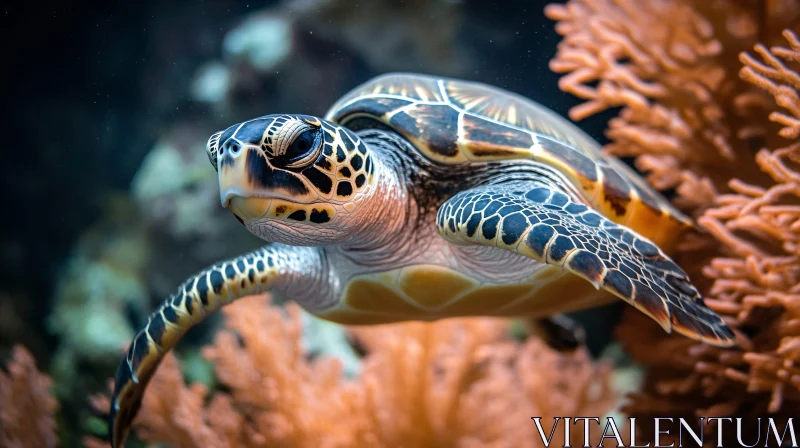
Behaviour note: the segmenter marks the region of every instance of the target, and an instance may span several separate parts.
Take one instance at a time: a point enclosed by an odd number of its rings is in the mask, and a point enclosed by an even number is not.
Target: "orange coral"
[[[717,188],[725,185],[733,169],[747,179],[761,179],[758,172],[739,162],[749,155],[748,139],[761,131],[750,120],[765,108],[765,99],[736,78],[738,52],[753,45],[759,36],[760,2],[744,2],[724,0],[694,1],[572,0],[566,5],[550,5],[544,10],[548,17],[558,21],[556,31],[564,37],[550,66],[553,71],[566,74],[559,82],[559,88],[588,101],[571,109],[570,118],[579,120],[608,108],[622,107],[619,116],[611,120],[607,134],[611,142],[605,149],[616,156],[635,157],[637,167],[648,174],[648,180],[658,189],[677,189],[677,204],[688,211],[700,211],[712,203]],[[768,20],[790,22],[798,13],[788,7],[783,16],[769,16]]]
[[[57,447],[57,429],[55,417],[59,404],[48,392],[52,382],[48,376],[39,372],[33,357],[23,346],[15,346],[12,357],[7,366],[8,373],[0,371],[0,442],[1,447]]]
[[[268,446],[303,446],[324,447],[347,446],[359,423],[357,408],[360,397],[351,385],[341,383],[342,369],[338,361],[325,358],[309,364],[301,345],[302,330],[300,308],[294,304],[287,305],[288,319],[284,319],[279,311],[269,307],[269,300],[265,295],[245,299],[223,310],[229,330],[218,333],[214,345],[205,349],[205,356],[216,363],[215,371],[220,382],[231,390],[231,398],[254,426],[247,429],[247,440],[261,440]],[[141,413],[148,414],[146,403]],[[353,416],[346,419],[341,416]]]
[[[637,167],[651,173],[649,180],[658,188],[678,187],[678,203],[696,210],[715,258],[683,263],[698,282],[702,280],[700,272],[713,281],[707,291],[707,303],[734,327],[741,348],[723,350],[678,337],[668,337],[639,313],[628,312],[618,334],[628,352],[640,363],[650,368],[645,387],[624,411],[640,416],[667,415],[691,417],[695,415],[792,416],[800,406],[800,241],[800,86],[800,43],[791,28],[782,32],[790,47],[767,47],[755,41],[774,43],[776,24],[798,26],[798,2],[656,1],[634,10],[627,0],[571,0],[567,6],[550,6],[547,15],[560,21],[559,32],[567,35],[551,68],[572,73],[562,78],[561,87],[591,101],[573,111],[572,118],[581,118],[605,107],[623,106],[620,117],[610,122],[608,152],[637,157]],[[754,142],[780,149],[758,151],[753,164],[748,145]],[[745,41],[764,61],[739,50]],[[681,20],[663,20],[680,14]],[[596,80],[596,89],[585,85]],[[773,133],[776,124],[783,127]]]
[[[707,303],[717,312],[731,317],[737,328],[743,352],[716,349],[687,343],[680,344],[696,363],[694,374],[685,379],[679,387],[669,387],[665,381],[660,381],[660,391],[689,394],[699,389],[708,397],[718,397],[727,388],[733,388],[739,403],[727,399],[729,413],[746,405],[774,413],[800,407],[800,319],[800,168],[800,142],[795,141],[787,146],[773,151],[762,149],[756,156],[756,164],[774,181],[770,187],[751,185],[735,179],[730,182],[731,194],[718,197],[714,208],[708,210],[699,221],[723,246],[731,256],[719,256],[704,269],[704,274],[714,280]],[[788,30],[783,33],[792,48],[776,47],[768,51],[763,45],[754,48],[766,62],[760,62],[746,52],[740,57],[745,66],[741,71],[742,78],[772,93],[778,106],[785,108],[786,112],[772,112],[769,119],[784,126],[779,132],[782,137],[796,139],[800,130],[800,100],[797,93],[800,88],[800,46],[794,33]],[[765,405],[752,405],[752,401],[761,399],[766,394]],[[795,66],[790,69],[780,59]]]
[[[800,141],[795,141],[791,145],[772,151],[763,148],[756,156],[756,163],[775,183],[767,188],[732,180],[729,187],[736,193],[719,197],[714,208],[707,211],[699,222],[737,256],[716,258],[703,272],[716,281],[709,294],[717,299],[709,304],[719,312],[734,316],[743,334],[743,348],[747,351],[739,361],[747,367],[743,370],[733,367],[725,368],[724,375],[730,379],[746,384],[749,393],[769,392],[771,396],[768,411],[777,412],[787,399],[793,403],[789,406],[800,406]],[[787,113],[774,111],[769,119],[784,126],[778,133],[783,137],[796,140],[800,131],[800,43],[794,33],[787,30],[783,33],[792,48],[776,47],[768,51],[762,44],[754,47],[766,63],[760,62],[746,52],[740,56],[745,67],[740,71],[742,78],[768,91],[775,97],[776,105],[786,109]],[[793,68],[786,67],[781,59],[794,64]],[[764,318],[769,311],[775,316]],[[749,326],[756,331],[746,331]]]
[[[300,310],[294,303],[287,306],[288,319],[263,296],[246,298],[224,309],[227,330],[218,334],[214,345],[205,349],[205,355],[216,363],[217,376],[228,392],[215,392],[206,406],[207,392],[201,385],[185,386],[173,355],[168,356],[151,383],[135,425],[139,436],[151,442],[166,442],[180,446],[248,447],[265,446],[329,447],[344,446],[417,446],[542,446],[531,416],[542,416],[542,427],[549,428],[555,415],[604,415],[616,406],[618,398],[610,386],[611,367],[604,363],[594,365],[585,349],[571,355],[559,355],[535,339],[522,344],[508,338],[506,324],[499,320],[476,318],[454,319],[431,323],[411,323],[351,329],[355,338],[367,350],[360,377],[353,381],[342,381],[340,362],[328,358],[309,363],[300,345]],[[571,428],[572,444],[584,442],[581,425]],[[97,406],[107,405],[107,400],[99,400]],[[556,445],[561,432],[556,430]]]
[[[543,428],[551,428],[555,416],[604,415],[616,405],[616,397],[609,384],[610,364],[593,366],[587,352],[583,350],[571,356],[560,355],[536,338],[521,344],[506,339],[506,325],[503,321],[486,318],[470,319],[451,319],[431,324],[413,323],[355,329],[355,333],[371,353],[364,362],[363,386],[366,393],[365,414],[371,416],[366,440],[375,441],[369,446],[540,446],[536,428],[528,418],[541,415]],[[581,444],[585,438],[582,429],[576,426],[571,434],[571,444]],[[553,445],[562,446],[561,433],[557,431]]]

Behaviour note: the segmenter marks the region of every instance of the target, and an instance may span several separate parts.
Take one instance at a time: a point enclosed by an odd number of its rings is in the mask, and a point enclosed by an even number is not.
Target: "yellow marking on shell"
[[[425,89],[418,85],[416,86],[415,87],[415,91],[422,101],[429,101],[429,98]]]
[[[527,128],[529,129],[533,129],[534,127],[534,123],[531,117],[530,116],[526,116],[525,123]]]
[[[455,298],[461,293],[476,286],[477,282],[451,269],[433,265],[405,268],[399,278],[397,286],[401,290],[416,303],[428,309],[435,309]]]
[[[610,219],[614,220],[615,214],[611,208],[605,202],[603,192],[603,175],[601,170],[596,170],[597,180],[593,181],[585,176],[579,175],[575,169],[560,159],[555,158],[545,151],[544,147],[537,143],[530,148],[533,159],[540,162],[554,167],[556,172],[560,173],[569,183],[576,187],[578,191],[586,200],[591,207]],[[615,220],[614,222],[623,223]]]
[[[642,200],[636,190],[632,188],[628,201],[624,206],[624,213],[620,215],[605,193],[603,170],[597,170],[597,182],[591,182],[585,178],[567,173],[573,181],[580,182],[589,198],[590,205],[611,220],[619,224],[629,227],[641,235],[651,240],[665,252],[670,253],[677,244],[678,238],[682,231],[688,227],[686,223],[663,208],[654,209]],[[623,169],[621,174],[626,175],[625,178],[636,182],[627,169]],[[618,168],[617,163],[611,168]]]
[[[466,110],[470,110],[487,100],[485,97],[479,97],[469,102],[464,104],[463,107]]]
[[[490,117],[495,120],[508,122],[514,125],[525,124],[527,129],[536,132],[545,133],[581,148],[586,148],[599,154],[600,148],[593,140],[575,125],[553,111],[531,99],[497,87],[460,80],[451,80],[447,85],[448,95],[465,108],[470,107],[475,112]],[[480,98],[488,99],[482,106],[476,108],[474,102]],[[516,119],[512,119],[510,115],[511,106],[515,108]]]
[[[605,183],[605,176],[602,169],[596,170],[597,182],[590,182],[577,176],[573,176],[578,180],[590,184],[586,186],[587,195],[590,196],[590,204],[599,212],[609,219],[618,224],[630,227],[632,214],[636,208],[644,205],[640,200],[634,189],[629,191],[630,196],[626,198],[616,198],[613,193],[607,193]],[[619,214],[619,208],[622,208],[623,212]]]
[[[587,193],[592,191],[596,185],[602,185],[602,173],[598,172],[598,181],[590,181],[586,178],[578,175],[574,168],[560,159],[551,156],[540,143],[537,142],[529,148],[533,159],[548,165],[554,167],[556,171],[568,178],[575,185],[584,188]],[[594,202],[599,198],[587,194],[587,198]]]
[[[423,79],[416,77],[389,75],[375,78],[355,88],[349,92],[334,106],[334,111],[337,107],[341,107],[352,100],[367,97],[380,98],[386,95],[397,96],[403,96],[413,100],[412,94],[417,94],[422,101],[444,101],[439,86],[439,80],[434,78]]]
[[[413,103],[388,111],[381,116],[381,118],[386,124],[391,126],[390,120],[396,115],[400,113],[407,113],[407,114],[411,113],[421,105],[417,102],[413,102]]]
[[[532,155],[531,147],[535,144],[535,138],[529,131],[523,130],[504,124],[499,125],[491,122],[482,117],[461,113],[458,120],[458,138],[457,145],[460,151],[464,153],[466,158],[472,161],[480,161],[518,159],[530,159]]]
[[[679,240],[678,237],[686,227],[684,223],[672,217],[667,213],[662,211],[657,212],[648,205],[644,203],[637,197],[634,197],[628,207],[626,219],[626,225],[645,237],[649,239],[667,253],[671,253],[675,248]]]
[[[451,157],[443,156],[431,150],[428,144],[413,136],[407,135],[403,136],[408,140],[417,148],[424,153],[426,157],[432,160],[447,164],[453,164],[464,163],[469,161],[465,156],[465,152],[461,150],[458,151],[456,155]],[[459,150],[460,149],[460,142],[459,145]]]
[[[525,147],[502,146],[488,142],[479,142],[467,140],[459,140],[457,144],[460,151],[467,160],[478,162],[505,160],[514,159],[530,159],[531,155],[531,147]]]
[[[400,134],[414,146],[420,150],[429,159],[449,164],[455,164],[468,162],[468,159],[464,156],[463,151],[458,150],[454,156],[447,156],[431,150],[430,145],[425,139],[425,135],[421,138],[413,134],[420,129],[410,129],[396,128],[391,122],[394,116],[404,112],[410,119],[420,120],[418,107],[420,103],[413,103],[387,112],[378,118],[385,124],[396,129]],[[463,113],[458,116],[459,123],[462,119]],[[460,132],[462,128],[459,124],[456,132]]]
[[[397,74],[370,81],[346,96],[350,101],[371,91],[376,96],[387,93],[391,94],[406,86],[421,97],[420,89],[427,91],[438,101],[443,101],[447,96],[459,108],[481,115],[498,124],[509,123],[510,126],[535,132],[572,145],[583,155],[595,161],[606,159],[598,143],[578,127],[560,115],[529,98],[492,86],[454,79],[442,79],[421,75]],[[613,206],[604,203],[602,178],[597,183],[577,174],[574,168],[548,157],[537,157],[533,159],[551,165],[576,187],[579,192],[588,198],[589,205],[616,222],[623,223],[659,242],[670,245],[675,238],[675,228],[679,231],[692,224],[687,221],[685,225],[672,223],[683,220],[665,203],[661,207],[664,217],[657,219],[647,215],[656,214],[651,210],[637,211],[630,209],[639,207],[634,199],[626,207],[625,216],[618,216]],[[406,137],[429,158],[444,163],[498,160],[531,157],[519,148],[510,151],[506,148],[492,149],[473,144],[463,135],[463,112],[459,116],[458,156],[451,158],[439,156],[413,136]],[[614,169],[623,169],[625,177],[641,187],[650,188],[636,173],[613,164]],[[482,154],[479,158],[469,149],[476,149]],[[442,86],[445,92],[433,88],[434,84]],[[386,124],[391,117],[381,117]]]
[[[512,124],[516,125],[517,123],[517,111],[516,107],[513,103],[508,106],[507,111],[507,121]]]

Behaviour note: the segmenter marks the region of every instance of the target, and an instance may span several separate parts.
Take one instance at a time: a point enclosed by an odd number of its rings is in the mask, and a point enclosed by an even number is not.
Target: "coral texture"
[[[521,344],[508,338],[506,322],[486,318],[454,319],[431,323],[410,323],[351,329],[354,340],[365,352],[361,375],[353,381],[343,381],[339,360],[324,357],[309,361],[300,345],[302,331],[299,306],[287,304],[286,317],[263,296],[251,296],[225,308],[226,329],[217,335],[214,345],[207,347],[204,355],[215,363],[217,376],[224,389],[211,394],[203,385],[185,385],[175,357],[168,356],[151,383],[135,425],[138,436],[149,442],[165,442],[176,446],[251,447],[262,446],[311,447],[542,446],[531,417],[540,415],[547,435],[555,416],[573,415],[603,416],[614,409],[619,398],[610,385],[611,365],[593,363],[585,349],[568,356],[556,353],[535,339]],[[581,425],[571,428],[572,445],[584,443]],[[103,410],[109,401],[101,396],[94,403]],[[560,445],[560,429],[552,442]],[[86,445],[101,446],[95,439]]]
[[[58,446],[57,429],[55,415],[59,407],[58,402],[50,395],[51,379],[38,371],[33,357],[23,346],[16,346],[7,365],[7,372],[0,371],[0,432],[0,446],[9,448],[40,447],[45,448]]]
[[[648,179],[658,190],[677,189],[677,205],[689,211],[700,211],[712,203],[717,187],[726,183],[734,169],[738,176],[747,180],[763,178],[751,165],[740,163],[749,153],[748,139],[763,129],[752,126],[751,118],[760,114],[768,104],[762,96],[753,94],[752,89],[737,78],[739,52],[752,46],[764,34],[758,23],[762,2],[661,0],[644,2],[629,0],[574,0],[565,5],[550,5],[544,10],[548,17],[558,21],[556,31],[564,37],[550,66],[553,71],[567,74],[558,82],[561,89],[587,101],[571,109],[570,118],[579,120],[609,108],[622,108],[619,116],[611,120],[607,134],[611,142],[606,148],[610,154],[636,158],[637,167],[648,174]],[[787,8],[785,13],[766,17],[772,27],[791,22],[798,14],[796,9]]]
[[[763,187],[734,179],[728,184],[733,193],[718,196],[713,206],[698,221],[721,245],[720,254],[703,269],[703,274],[714,280],[707,301],[714,310],[728,318],[736,328],[741,350],[723,350],[683,342],[684,351],[694,363],[694,374],[677,383],[660,382],[659,389],[679,395],[691,395],[698,390],[707,399],[720,401],[715,410],[724,410],[727,414],[749,409],[778,413],[800,408],[800,254],[800,168],[800,143],[797,138],[800,127],[800,104],[798,100],[800,49],[796,36],[791,31],[784,31],[791,48],[778,47],[768,50],[760,44],[755,47],[763,62],[748,53],[742,53],[742,78],[770,92],[784,112],[776,108],[769,119],[782,125],[779,135],[794,140],[786,146],[773,150],[761,149],[755,157],[756,165],[771,177],[773,184]],[[782,60],[794,65],[792,70]],[[725,394],[735,398],[724,399]]]
[[[771,396],[768,408],[769,412],[778,412],[785,403],[795,409],[800,405],[800,164],[800,96],[800,43],[794,33],[786,29],[783,33],[791,48],[775,47],[769,50],[761,44],[754,47],[763,62],[746,52],[740,56],[744,66],[740,73],[743,79],[769,92],[779,108],[769,115],[770,120],[781,125],[779,136],[792,140],[789,145],[775,150],[761,149],[755,157],[756,164],[775,182],[767,187],[746,184],[735,178],[729,184],[734,193],[718,197],[714,207],[706,212],[699,222],[735,256],[717,258],[703,272],[716,281],[709,294],[716,299],[712,304],[718,311],[734,317],[742,332],[742,345],[746,352],[741,359],[727,361],[720,357],[720,363],[732,365],[722,372],[728,379],[745,383],[749,392],[768,392]],[[743,372],[736,364],[746,366]]]
[[[676,204],[694,212],[703,230],[706,253],[698,257],[688,244],[676,256],[704,288],[707,303],[734,327],[740,347],[726,350],[699,344],[685,338],[666,336],[645,317],[628,311],[618,333],[627,350],[638,362],[650,368],[645,388],[634,396],[625,411],[638,416],[666,415],[687,417],[716,415],[796,417],[800,404],[800,266],[800,99],[800,44],[797,38],[799,2],[654,1],[636,8],[627,0],[572,0],[566,5],[548,6],[547,16],[559,21],[557,28],[565,37],[551,66],[556,71],[570,73],[562,78],[561,88],[589,101],[570,111],[576,120],[610,107],[623,106],[619,116],[609,123],[607,152],[636,158],[637,167],[649,173],[648,179],[657,189],[677,188]]]

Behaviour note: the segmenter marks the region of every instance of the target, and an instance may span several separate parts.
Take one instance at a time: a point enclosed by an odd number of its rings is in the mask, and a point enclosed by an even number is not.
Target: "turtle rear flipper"
[[[706,306],[687,274],[654,244],[631,229],[615,223],[583,204],[575,202],[556,185],[532,182],[482,186],[456,194],[440,207],[437,217],[439,233],[446,239],[457,244],[477,244],[496,247],[521,254],[540,262],[560,267],[587,280],[599,289],[603,288],[633,305],[659,323],[668,333],[674,331],[716,346],[734,346],[734,334],[719,316]],[[565,296],[564,303],[572,299]]]
[[[548,317],[527,319],[524,322],[528,332],[540,338],[552,349],[563,352],[571,352],[586,344],[586,336],[585,331],[578,323],[566,316],[561,314]]]

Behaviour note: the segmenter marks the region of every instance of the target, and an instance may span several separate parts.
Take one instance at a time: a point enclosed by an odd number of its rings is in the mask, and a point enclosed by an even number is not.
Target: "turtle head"
[[[345,241],[359,230],[361,221],[367,216],[363,206],[374,191],[374,161],[366,145],[353,133],[342,127],[312,116],[283,114],[266,116],[236,124],[211,136],[207,144],[207,153],[212,164],[217,171],[222,205],[229,208],[252,233],[268,241],[297,245],[327,245]]]

